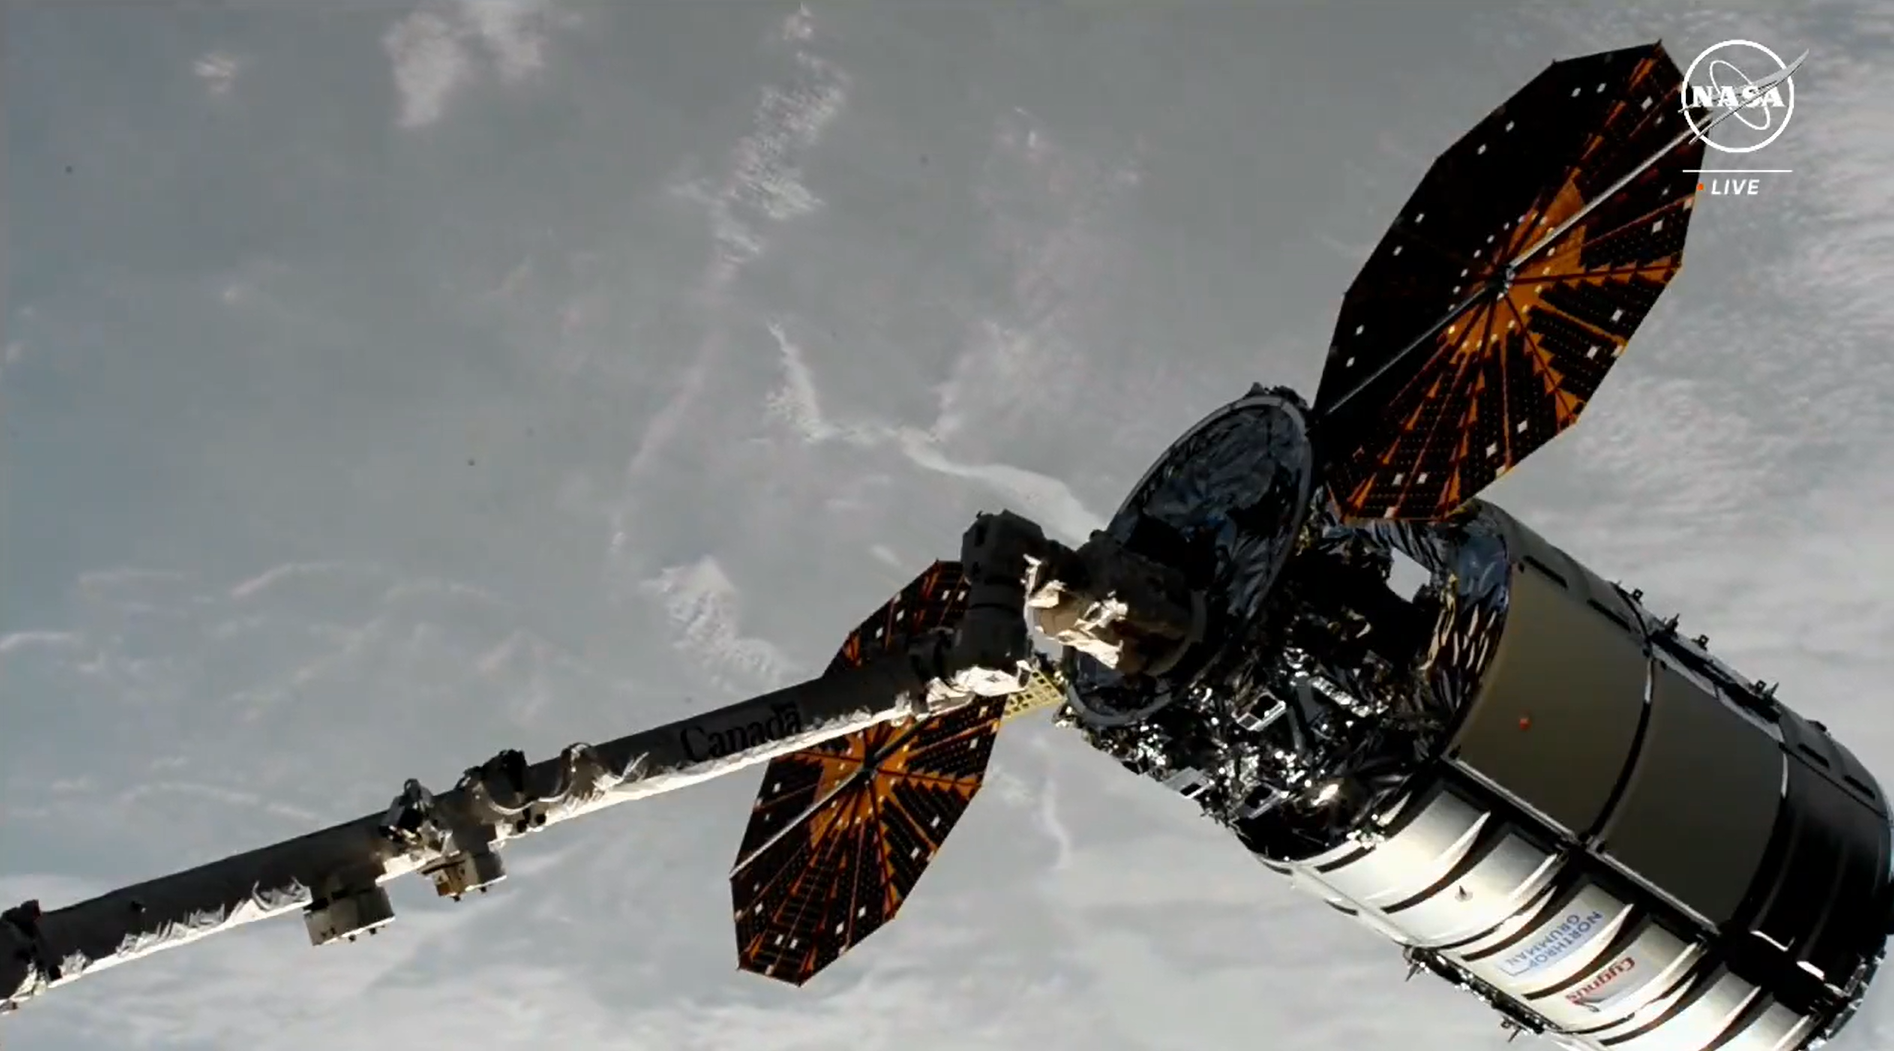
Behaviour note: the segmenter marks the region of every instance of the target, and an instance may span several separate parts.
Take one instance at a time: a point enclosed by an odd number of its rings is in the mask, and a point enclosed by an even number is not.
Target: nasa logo
[[[1617,979],[1636,971],[1636,959],[1626,956],[1616,960],[1595,974],[1581,985],[1565,994],[1565,999],[1572,1004],[1596,1012],[1618,995],[1628,990]]]
[[[802,722],[799,710],[791,703],[772,704],[770,717],[719,728],[708,728],[700,724],[689,724],[679,732],[679,741],[686,758],[695,762],[726,757],[738,752],[787,737],[802,732]]]
[[[1569,914],[1552,929],[1525,947],[1503,958],[1499,963],[1500,970],[1510,977],[1521,977],[1556,962],[1573,949],[1585,944],[1603,928],[1605,917],[1601,911],[1593,909],[1587,912],[1574,912]]]
[[[1768,47],[1748,40],[1734,39],[1718,43],[1701,52],[1684,73],[1684,116],[1694,134],[1709,147],[1725,153],[1740,154],[1754,152],[1772,143],[1786,128],[1794,112],[1795,95],[1792,76],[1758,89],[1756,83],[1791,67]],[[1727,110],[1735,110],[1735,115],[1706,131],[1709,119]],[[1708,116],[1701,115],[1704,108],[1711,110]]]

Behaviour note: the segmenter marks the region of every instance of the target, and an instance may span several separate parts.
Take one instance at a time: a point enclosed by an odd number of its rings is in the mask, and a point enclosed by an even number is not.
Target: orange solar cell
[[[740,968],[801,985],[893,917],[979,789],[1006,704],[1004,698],[977,701],[940,717],[884,724],[777,759],[767,767],[731,879]],[[868,654],[901,648],[921,632],[951,629],[964,613],[966,593],[957,563],[937,562],[850,634],[829,669],[859,665]]]
[[[1684,130],[1682,74],[1661,46],[1652,44],[1555,63],[1437,159],[1344,297],[1314,408],[1321,421],[1328,489],[1345,516],[1360,519],[1442,519],[1573,423],[1680,266],[1697,181],[1704,145],[1694,138],[1639,175],[1528,260],[1520,258]]]

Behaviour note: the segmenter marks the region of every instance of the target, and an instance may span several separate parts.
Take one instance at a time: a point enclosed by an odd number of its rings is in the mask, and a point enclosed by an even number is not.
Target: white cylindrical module
[[[1208,417],[1161,456],[1106,527],[1117,543],[1182,571],[1208,597],[1205,641],[1161,674],[1128,676],[1068,650],[1069,709],[1092,745],[1193,799],[1267,864],[1330,905],[1404,945],[1410,961],[1480,995],[1518,1026],[1589,1051],[1805,1051],[1831,1036],[1852,1016],[1883,956],[1893,908],[1888,803],[1874,778],[1846,748],[1645,608],[1639,594],[1608,583],[1498,508],[1473,499],[1445,520],[1350,521],[1311,480],[1315,462],[1302,404],[1290,393],[1257,389]],[[1431,582],[1405,597],[1387,585],[1395,553],[1430,571]]]
[[[1797,1051],[1831,1037],[1853,1012],[1882,956],[1890,911],[1890,835],[1886,800],[1871,774],[1819,726],[1801,718],[1642,609],[1637,599],[1602,580],[1490,505],[1479,509],[1504,541],[1508,577],[1503,616],[1481,640],[1436,638],[1434,653],[1480,648],[1479,676],[1438,755],[1340,844],[1310,857],[1263,859],[1308,890],[1407,946],[1412,959],[1478,993],[1520,1024],[1591,1051]],[[1446,613],[1440,633],[1466,630]]]

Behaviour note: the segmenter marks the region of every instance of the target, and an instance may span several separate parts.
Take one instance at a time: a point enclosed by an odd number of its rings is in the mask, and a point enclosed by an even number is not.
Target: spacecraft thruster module
[[[533,763],[504,751],[438,795],[409,780],[385,811],[55,910],[30,901],[0,915],[0,998],[10,1008],[91,972],[253,920],[297,910],[314,945],[370,935],[394,919],[384,882],[417,871],[455,898],[503,879],[499,847],[555,822],[766,762],[769,766],[729,876],[739,967],[800,986],[893,917],[979,789],[1000,725],[1040,708],[1125,766],[1189,797],[1273,872],[1396,943],[1409,962],[1485,1000],[1509,1027],[1590,1051],[1799,1051],[1829,1040],[1853,1015],[1883,957],[1894,905],[1887,798],[1849,749],[1642,603],[1476,494],[1574,423],[1680,265],[1704,146],[1686,120],[1681,75],[1659,44],[1555,62],[1437,159],[1345,295],[1315,398],[1261,385],[1212,413],[1162,453],[1104,528],[1073,549],[1011,512],[978,517],[956,562],[936,562],[852,632],[823,676],[697,717]],[[1410,595],[1388,583],[1397,553],[1430,573]],[[1737,111],[1690,111],[1699,130]],[[1031,628],[1060,647],[1055,657],[1034,648]]]

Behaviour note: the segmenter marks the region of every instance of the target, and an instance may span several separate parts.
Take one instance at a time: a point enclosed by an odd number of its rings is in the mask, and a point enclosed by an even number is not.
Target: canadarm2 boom
[[[963,539],[969,610],[955,633],[918,637],[908,649],[683,720],[596,745],[578,744],[536,764],[510,749],[467,771],[453,789],[436,795],[410,779],[388,809],[300,837],[121,889],[66,907],[44,912],[34,900],[0,914],[0,1012],[80,976],[253,921],[301,909],[314,946],[373,933],[394,919],[385,881],[419,871],[446,897],[485,889],[505,876],[497,849],[507,841],[612,805],[681,788],[888,721],[937,714],[982,696],[1019,690],[1031,648],[1023,617],[1028,559],[1045,556],[1049,544],[1036,526],[1013,515],[981,516]]]
[[[925,684],[915,661],[896,658],[797,684],[698,716],[599,744],[570,746],[555,757],[529,765],[518,751],[503,752],[467,773],[455,788],[435,796],[411,780],[387,812],[368,815],[300,837],[128,887],[68,907],[42,912],[33,901],[0,915],[0,988],[9,1007],[87,973],[301,907],[313,945],[375,932],[394,917],[383,882],[413,871],[427,874],[441,894],[456,897],[504,878],[497,847],[503,842],[605,807],[687,786],[888,720],[926,711]]]

